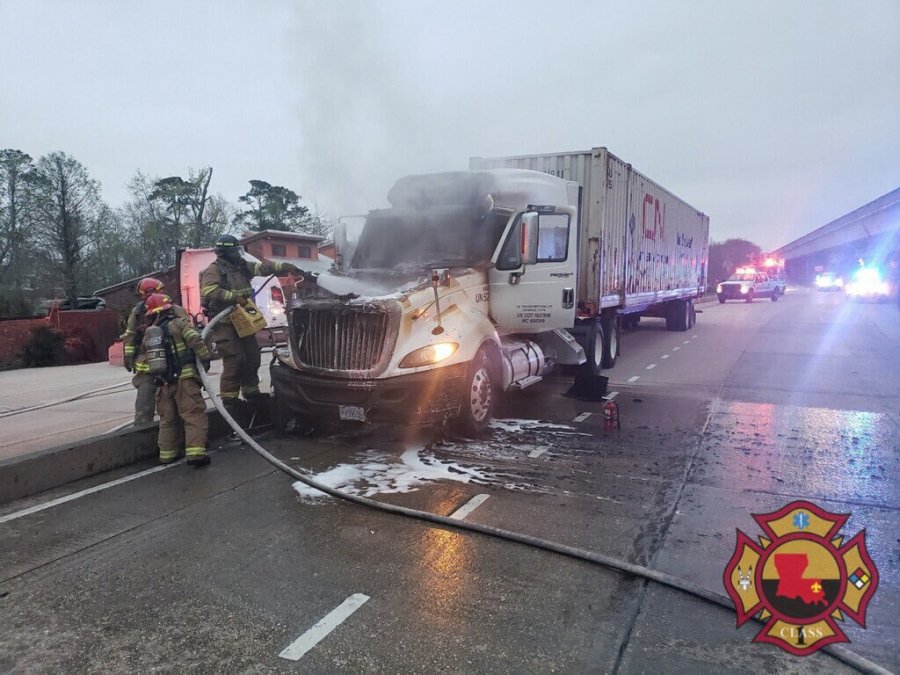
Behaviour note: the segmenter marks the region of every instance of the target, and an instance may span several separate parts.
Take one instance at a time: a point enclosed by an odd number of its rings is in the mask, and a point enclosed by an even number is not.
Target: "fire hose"
[[[308,486],[338,499],[381,511],[428,522],[448,528],[473,532],[560,554],[615,570],[681,591],[733,611],[733,603],[729,597],[672,575],[598,553],[482,524],[453,519],[433,513],[381,502],[365,497],[344,493],[314,479],[281,461],[256,442],[234,419],[224,406],[219,396],[210,394],[211,399],[217,410],[238,436],[266,461],[292,478]],[[875,663],[841,646],[829,644],[822,651],[863,673],[889,675],[890,671]],[[235,308],[230,306],[213,317],[201,333],[205,342],[213,327]],[[208,392],[214,391],[211,380],[197,357],[197,369]]]

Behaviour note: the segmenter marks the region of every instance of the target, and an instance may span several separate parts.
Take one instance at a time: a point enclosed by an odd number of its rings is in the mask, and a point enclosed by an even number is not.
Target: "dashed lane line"
[[[465,504],[450,515],[449,518],[459,520],[463,520],[479,506],[489,498],[489,494],[478,494],[472,498]]]
[[[537,447],[528,453],[528,458],[536,458],[547,452],[552,445],[546,445]]]
[[[301,658],[334,630],[365,603],[370,599],[366,594],[357,593],[350,596],[311,628],[293,642],[280,653],[280,657],[288,660],[297,661]]]
[[[574,418],[573,419],[574,422],[582,422],[586,419],[591,415],[591,412],[582,412]]]
[[[682,344],[689,344],[690,342],[690,340],[686,340],[682,342],[684,343]]]
[[[639,376],[633,376],[629,378],[628,378],[627,382],[630,383],[632,383],[636,381],[641,377]]]
[[[620,393],[617,391],[612,391],[607,394],[604,398],[607,400],[613,400]]]
[[[676,351],[680,350],[680,347],[676,347],[678,346],[674,347],[673,347],[672,351]]]
[[[653,364],[649,364],[645,369],[647,370],[651,370],[656,367],[656,364],[654,362]]]
[[[669,354],[668,354],[661,355],[660,359],[668,359],[670,355]]]

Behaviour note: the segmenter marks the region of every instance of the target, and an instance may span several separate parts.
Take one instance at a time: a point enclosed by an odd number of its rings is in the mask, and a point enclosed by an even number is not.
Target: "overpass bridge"
[[[776,250],[773,254],[785,259],[785,270],[791,281],[803,283],[812,281],[817,271],[832,271],[844,275],[849,274],[863,259],[866,263],[880,265],[886,274],[891,266],[900,267],[900,187],[791,242]]]

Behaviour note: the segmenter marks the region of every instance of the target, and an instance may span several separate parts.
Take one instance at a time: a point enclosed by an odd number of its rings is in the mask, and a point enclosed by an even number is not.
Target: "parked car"
[[[864,267],[856,270],[851,279],[845,286],[845,291],[848,299],[865,300],[883,302],[889,299],[892,294],[891,284],[884,279],[880,271],[874,267]]]
[[[819,291],[838,291],[844,289],[844,281],[840,276],[832,272],[823,272],[816,275],[815,284]]]
[[[58,299],[50,299],[41,301],[40,306],[44,314],[49,314],[55,305],[59,311],[84,310],[98,310],[105,309],[106,301],[102,298],[93,296],[91,297],[85,297]]]

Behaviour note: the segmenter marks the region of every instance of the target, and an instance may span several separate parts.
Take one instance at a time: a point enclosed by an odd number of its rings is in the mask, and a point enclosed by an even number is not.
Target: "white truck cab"
[[[465,431],[476,432],[490,421],[498,393],[538,383],[549,366],[556,363],[579,364],[585,361],[583,349],[562,327],[574,325],[578,208],[578,185],[544,174],[519,169],[410,176],[397,182],[389,193],[390,208],[370,211],[359,239],[351,245],[343,232],[336,233],[340,265],[335,275],[320,275],[314,295],[292,298],[289,311],[289,350],[272,365],[272,380],[279,414],[363,421],[380,420],[422,423],[457,417]]]

